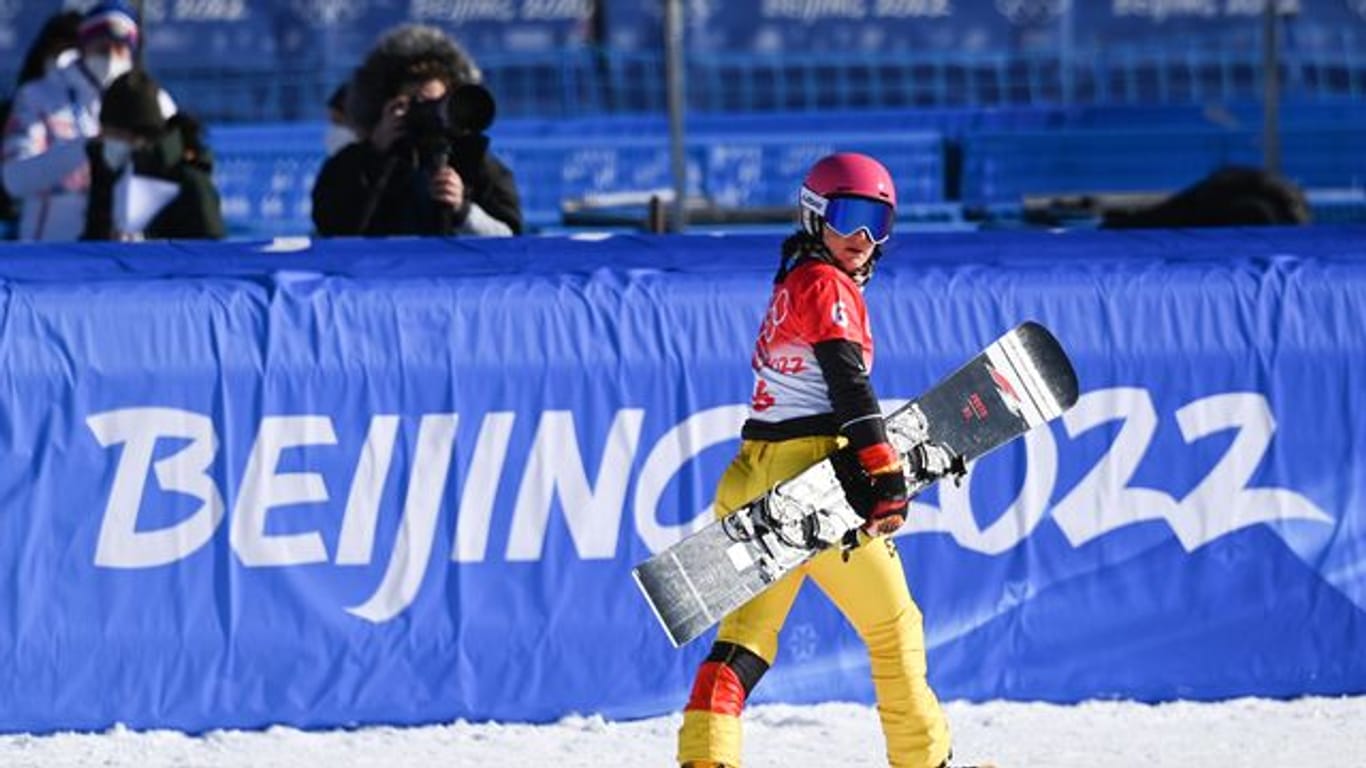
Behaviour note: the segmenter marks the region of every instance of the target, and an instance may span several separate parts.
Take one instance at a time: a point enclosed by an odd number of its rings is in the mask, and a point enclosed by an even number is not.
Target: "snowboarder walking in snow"
[[[778,634],[804,580],[810,576],[846,616],[867,645],[889,763],[898,768],[934,768],[945,765],[950,753],[949,729],[937,699],[926,678],[926,655],[921,613],[910,594],[891,534],[905,522],[908,492],[899,455],[888,442],[879,405],[868,378],[873,359],[873,340],[862,292],[891,233],[896,207],[895,187],[886,167],[867,155],[840,152],[819,160],[811,169],[799,193],[800,230],[785,241],[770,305],[751,359],[756,381],[740,450],[718,484],[715,508],[719,518],[833,452],[844,493],[854,508],[869,521],[857,547],[847,552],[828,549],[723,619],[710,654],[698,670],[679,735],[678,761],[688,768],[739,767],[741,751],[740,715],[746,698],[776,657]]]

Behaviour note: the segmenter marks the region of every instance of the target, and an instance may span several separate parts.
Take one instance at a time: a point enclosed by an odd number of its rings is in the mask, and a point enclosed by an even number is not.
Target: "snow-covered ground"
[[[1306,698],[1290,702],[1244,699],[1214,704],[1179,702],[1154,706],[1117,702],[1096,702],[1073,706],[1001,702],[948,704],[960,764],[990,759],[1001,768],[1213,768],[1293,766],[1366,766],[1366,696],[1351,698]],[[169,732],[134,733],[120,728],[103,734],[0,737],[0,765],[56,767],[252,766],[262,768],[351,768],[359,766],[468,766],[472,768],[670,766],[679,715],[632,722],[606,722],[598,717],[570,717],[554,725],[478,724],[465,723],[417,728],[367,728],[348,731],[308,732],[279,728],[261,732],[216,732],[197,738]],[[745,768],[877,766],[883,755],[875,713],[870,707],[834,703],[815,706],[756,705],[745,714]]]

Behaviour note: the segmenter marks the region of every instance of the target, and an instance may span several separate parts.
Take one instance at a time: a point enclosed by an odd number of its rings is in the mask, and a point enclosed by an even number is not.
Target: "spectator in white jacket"
[[[26,84],[16,93],[12,110],[3,132],[3,186],[21,205],[20,240],[71,241],[78,239],[85,225],[91,174],[85,149],[88,140],[99,135],[99,117],[102,91],[115,79],[132,68],[140,35],[132,8],[123,0],[107,0],[97,4],[85,14],[78,30],[79,50],[62,56],[55,67],[40,79]],[[163,91],[159,99],[164,116],[169,117],[176,112],[174,102]]]

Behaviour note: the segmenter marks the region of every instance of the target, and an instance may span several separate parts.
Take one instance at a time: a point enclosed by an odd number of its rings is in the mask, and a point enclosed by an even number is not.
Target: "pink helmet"
[[[801,219],[804,230],[813,235],[819,236],[829,217],[831,200],[847,198],[858,198],[883,204],[875,207],[887,211],[885,231],[878,232],[869,227],[869,235],[874,241],[881,242],[890,234],[890,225],[895,213],[896,203],[896,189],[890,174],[882,164],[873,158],[859,153],[840,152],[826,156],[812,166],[802,186],[799,197]],[[836,227],[843,235],[852,233]]]

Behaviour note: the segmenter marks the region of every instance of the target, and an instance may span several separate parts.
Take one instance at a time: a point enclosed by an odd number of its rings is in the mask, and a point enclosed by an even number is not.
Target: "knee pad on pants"
[[[760,656],[739,644],[718,640],[698,672],[679,735],[678,759],[680,763],[720,764],[726,766],[738,766],[740,761],[740,715],[747,697],[769,666]]]
[[[744,647],[730,642],[719,641],[714,644],[711,652],[699,669],[686,710],[702,710],[723,714],[739,716],[747,697],[769,666],[761,657]]]

